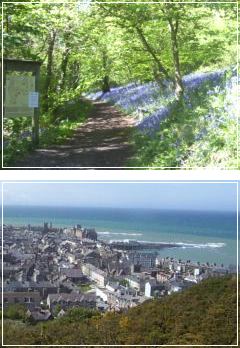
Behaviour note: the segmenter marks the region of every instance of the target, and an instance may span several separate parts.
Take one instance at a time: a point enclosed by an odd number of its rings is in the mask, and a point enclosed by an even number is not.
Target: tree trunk
[[[160,73],[164,75],[164,76],[167,80],[171,80],[171,79],[168,72],[164,67],[162,63],[155,53],[153,48],[150,46],[145,37],[141,28],[137,27],[135,27],[136,30],[141,41],[143,45],[147,51],[152,57]]]
[[[178,45],[177,37],[178,27],[178,21],[176,18],[175,24],[175,26],[171,18],[168,19],[170,29],[171,37],[172,53],[174,68],[175,89],[175,92],[178,100],[179,99],[181,98],[184,92],[184,90],[181,73],[180,68],[179,52]]]
[[[110,86],[109,69],[108,58],[106,53],[105,48],[102,53],[103,61],[103,67],[105,74],[103,78],[102,87],[102,92],[105,93],[110,91]]]
[[[79,62],[77,61],[75,61],[71,66],[71,73],[70,77],[71,77],[69,84],[70,83],[73,89],[76,89],[80,84],[80,71],[81,67]]]
[[[62,91],[64,89],[66,81],[66,74],[68,62],[69,57],[70,53],[70,48],[66,48],[63,54],[63,57],[61,65],[61,70],[62,74],[61,74],[60,91]]]
[[[49,108],[49,93],[51,89],[52,75],[53,55],[54,47],[56,36],[56,31],[52,31],[49,36],[48,42],[47,59],[46,77],[45,84],[45,88],[44,107],[44,111],[47,112]]]
[[[109,77],[107,74],[106,77],[105,75],[103,79],[102,92],[105,93],[110,91],[110,84]]]

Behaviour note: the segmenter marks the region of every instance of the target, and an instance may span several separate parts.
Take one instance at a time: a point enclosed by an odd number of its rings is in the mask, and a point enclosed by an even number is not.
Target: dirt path
[[[16,162],[14,167],[116,167],[125,166],[127,160],[131,157],[132,151],[132,147],[129,141],[130,135],[134,122],[113,107],[103,102],[94,102],[92,111],[86,123],[76,129],[72,138],[68,140],[65,144],[52,146],[46,149],[38,149],[29,154],[24,158]]]

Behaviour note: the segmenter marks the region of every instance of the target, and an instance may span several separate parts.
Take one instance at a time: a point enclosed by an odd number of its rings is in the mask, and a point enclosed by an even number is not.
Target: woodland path
[[[117,167],[126,166],[126,162],[131,156],[133,152],[133,148],[130,142],[130,135],[134,125],[134,121],[113,107],[103,102],[94,102],[92,110],[86,122],[78,127],[71,138],[67,140],[65,144],[49,146],[48,148],[40,149],[35,150],[14,164],[14,167],[102,167]]]

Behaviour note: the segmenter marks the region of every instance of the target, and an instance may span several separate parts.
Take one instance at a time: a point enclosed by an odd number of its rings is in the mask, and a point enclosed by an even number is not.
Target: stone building
[[[3,307],[5,308],[9,306],[10,305],[22,304],[26,306],[28,308],[32,308],[40,306],[40,299],[41,301],[40,293],[36,291],[32,291],[34,292],[4,292],[3,295]],[[2,296],[1,298],[1,304],[2,302]]]
[[[91,229],[83,228],[85,229],[79,228],[74,228],[74,233],[75,237],[76,237],[82,240],[85,239],[93,240],[96,241],[97,239],[97,231],[96,233],[95,229]]]

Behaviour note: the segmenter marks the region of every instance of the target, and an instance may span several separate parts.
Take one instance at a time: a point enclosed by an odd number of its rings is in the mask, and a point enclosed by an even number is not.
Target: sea
[[[229,212],[183,211],[152,210],[144,209],[103,208],[61,207],[10,206],[4,206],[3,213],[3,223],[15,225],[43,225],[43,222],[52,222],[54,227],[72,227],[77,224],[87,228],[95,228],[98,233],[98,239],[109,241],[112,240],[136,240],[140,241],[178,243],[180,247],[176,248],[167,248],[157,252],[164,257],[169,256],[184,260],[214,263],[227,266],[237,264],[237,213]]]

